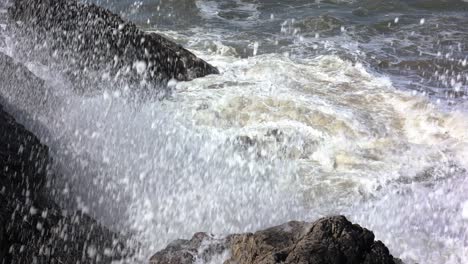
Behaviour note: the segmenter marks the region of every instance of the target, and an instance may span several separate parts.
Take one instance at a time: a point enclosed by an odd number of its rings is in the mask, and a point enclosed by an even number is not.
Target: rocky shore
[[[124,261],[137,249],[127,246],[127,236],[111,231],[97,222],[88,215],[78,211],[71,212],[63,211],[54,201],[47,183],[54,180],[54,172],[49,170],[51,159],[48,152],[48,147],[42,144],[39,139],[20,124],[0,105],[0,199],[2,206],[0,210],[0,264],[17,263],[110,263],[116,260]],[[251,264],[284,263],[375,263],[390,264],[399,262],[390,255],[389,251],[382,242],[374,240],[374,236],[371,231],[351,223],[344,216],[335,216],[321,219],[312,223],[302,222],[291,222],[254,233],[235,234],[224,237],[216,237],[206,233],[196,233],[191,240],[176,240],[165,249],[155,254],[150,260],[150,264],[183,264],[200,263]],[[39,102],[45,88],[42,80],[35,76],[25,67],[4,54],[0,54],[1,83],[2,94],[9,94],[16,87],[27,87],[38,93],[34,98]],[[0,98],[0,102],[8,102],[4,98]]]
[[[2,206],[0,210],[0,256],[3,264],[14,263],[108,263],[131,256],[132,248],[126,246],[126,236],[111,231],[84,213],[63,211],[54,202],[47,187],[47,182],[53,180],[54,174],[48,167],[51,161],[47,147],[40,142],[37,137],[16,122],[16,120],[0,106],[0,199]],[[221,238],[204,233],[196,233],[191,240],[177,240],[151,258],[150,264],[220,263],[231,264],[302,263],[379,263],[385,264],[400,263],[390,253],[383,243],[375,240],[372,232],[350,222],[343,215],[321,219],[312,223],[302,222],[291,222],[254,233],[236,234]],[[2,92],[9,86],[24,86],[34,89],[34,82],[39,87],[43,83],[23,66],[4,54],[0,56],[3,72],[2,79],[9,81],[1,83]]]
[[[0,210],[0,256],[3,264],[10,263],[108,263],[130,254],[122,235],[112,232],[81,212],[65,212],[56,206],[47,193],[46,183],[54,174],[47,169],[50,159],[47,148],[33,134],[29,132],[10,115],[0,108],[0,154],[1,183],[0,199],[2,206]],[[254,233],[236,234],[221,238],[204,233],[196,233],[191,240],[177,240],[151,258],[150,264],[180,264],[203,263],[249,264],[286,263],[380,263],[385,264],[400,263],[390,253],[383,243],[375,240],[372,232],[350,222],[342,216],[324,218],[311,223],[294,221]]]
[[[48,183],[56,177],[50,167],[52,161],[48,147],[14,118],[15,99],[1,97],[6,95],[14,97],[18,87],[26,87],[30,92],[25,98],[35,105],[39,105],[46,93],[43,81],[28,70],[25,66],[6,55],[0,54],[0,264],[21,263],[109,263],[122,262],[129,263],[136,248],[130,245],[127,235],[109,229],[85,213],[78,211],[67,211],[59,207],[52,196]],[[93,69],[99,72],[107,71],[114,76],[127,75],[130,81],[147,81],[157,87],[163,87],[171,79],[186,81],[209,74],[219,73],[217,69],[177,44],[157,34],[143,32],[134,25],[98,6],[70,0],[17,0],[10,10],[10,18],[17,22],[17,33],[34,36],[37,43],[48,43],[47,49],[59,60],[65,60],[81,69]],[[375,240],[373,232],[349,222],[344,216],[322,218],[314,222],[291,222],[254,233],[228,235],[224,237],[216,237],[206,233],[196,233],[191,240],[177,240],[150,258],[149,263],[156,264],[223,263],[227,264],[320,263],[343,263],[387,264],[398,263],[383,243]]]

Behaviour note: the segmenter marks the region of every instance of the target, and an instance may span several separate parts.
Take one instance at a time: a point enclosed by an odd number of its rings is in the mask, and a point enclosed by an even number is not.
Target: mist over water
[[[220,234],[253,231],[291,220],[313,220],[323,215],[344,214],[357,223],[372,230],[389,248],[394,255],[409,263],[465,263],[468,259],[468,122],[466,98],[468,77],[467,58],[467,9],[431,4],[421,5],[414,1],[374,6],[367,1],[281,1],[185,1],[94,1],[124,15],[146,30],[161,33],[182,44],[220,69],[221,73],[188,82],[169,82],[173,94],[164,100],[153,100],[150,91],[144,99],[126,95],[126,91],[139,89],[138,85],[116,87],[104,78],[96,80],[89,93],[78,92],[60,65],[44,65],[39,59],[24,57],[25,43],[18,42],[15,35],[1,30],[1,50],[26,64],[34,73],[46,80],[47,95],[39,98],[23,87],[1,93],[15,109],[27,114],[21,120],[50,147],[58,180],[50,184],[62,206],[81,209],[116,230],[127,232],[141,243],[141,262],[176,238],[187,238],[199,230]]]

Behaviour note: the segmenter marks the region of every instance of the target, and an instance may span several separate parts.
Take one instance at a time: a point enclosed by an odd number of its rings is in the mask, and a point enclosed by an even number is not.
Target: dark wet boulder
[[[51,196],[52,191],[47,184],[56,177],[50,170],[51,159],[48,147],[41,143],[37,137],[16,121],[14,117],[7,112],[2,104],[9,101],[0,95],[0,229],[0,264],[19,263],[94,263],[98,260],[102,263],[110,263],[115,260],[132,254],[125,247],[126,240],[123,236],[108,229],[87,215],[80,212],[67,212],[59,208]],[[4,91],[13,87],[23,86],[33,89],[42,85],[38,80],[28,69],[2,53],[0,57],[0,66],[4,68],[1,73],[0,91]]]
[[[35,48],[42,49],[46,47],[52,57],[64,62],[76,72],[98,72],[98,77],[106,76],[110,79],[125,77],[139,83],[144,82],[164,85],[171,79],[185,81],[211,74],[219,73],[217,69],[174,42],[158,34],[142,31],[134,24],[125,20],[102,7],[92,4],[80,3],[74,0],[15,0],[13,6],[9,10],[10,18],[17,22],[16,32],[34,38]]]
[[[109,230],[85,214],[78,212],[67,213],[59,208],[49,196],[48,191],[45,185],[48,179],[53,176],[47,171],[50,160],[47,147],[41,144],[38,139],[21,125],[0,106],[0,226],[0,264],[15,263],[95,263],[98,258],[103,263],[109,263],[113,260],[121,258],[128,253],[125,248],[125,241],[122,236]]]
[[[375,240],[374,234],[368,230],[350,222],[343,216],[323,218],[311,223],[295,221],[253,233],[229,235],[223,238],[217,238],[205,233],[198,233],[190,240],[176,240],[165,249],[154,255],[150,260],[150,264],[191,264],[198,260],[211,261],[216,258],[219,263],[230,264],[272,264],[276,263],[303,264],[359,264],[390,264],[399,263],[397,259],[393,258],[389,251],[383,243]]]
[[[29,202],[35,199],[40,190],[42,189],[47,177],[48,152],[48,148],[41,144],[38,139],[22,126],[16,123],[15,119],[4,111],[0,105],[0,174],[1,172],[0,185],[1,195],[14,198],[16,200],[24,202]],[[0,89],[4,86],[0,84]]]

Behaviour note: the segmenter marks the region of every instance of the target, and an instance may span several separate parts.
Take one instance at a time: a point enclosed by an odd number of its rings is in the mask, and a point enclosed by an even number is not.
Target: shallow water
[[[12,36],[6,35],[2,50],[28,65],[31,70],[47,81],[48,98],[39,106],[27,92],[0,91],[16,106],[32,116],[23,120],[52,148],[56,173],[63,176],[53,184],[63,205],[84,210],[116,229],[128,231],[143,243],[140,259],[144,260],[175,238],[188,238],[196,231],[207,231],[219,234],[253,231],[290,220],[312,220],[328,214],[342,214],[370,229],[388,246],[393,254],[409,263],[466,263],[468,259],[468,183],[466,178],[468,166],[467,65],[468,17],[465,3],[453,1],[445,7],[436,1],[244,1],[96,1],[136,22],[146,30],[159,32],[177,41],[219,68],[222,73],[188,82],[169,82],[175,92],[165,101],[132,100],[103,80],[99,92],[87,96],[76,92],[65,75],[53,67],[22,56],[22,49]]]

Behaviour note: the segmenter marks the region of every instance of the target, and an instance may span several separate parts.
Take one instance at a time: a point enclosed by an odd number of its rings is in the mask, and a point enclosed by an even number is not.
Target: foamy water
[[[372,230],[390,249],[393,254],[409,263],[465,263],[468,259],[468,184],[465,176],[468,165],[468,118],[464,104],[453,108],[421,94],[396,88],[393,79],[358,62],[343,58],[333,52],[316,56],[290,56],[289,52],[261,52],[256,56],[239,56],[239,46],[218,37],[216,29],[197,36],[161,29],[163,33],[190,47],[195,53],[219,68],[222,73],[188,82],[170,83],[175,93],[165,101],[135,101],[103,83],[102,92],[86,96],[74,91],[65,75],[35,61],[26,61],[12,36],[3,47],[3,51],[22,61],[35,73],[46,80],[47,96],[38,106],[38,98],[20,87],[14,91],[0,91],[11,103],[31,116],[23,120],[51,149],[59,180],[53,183],[57,190],[57,197],[64,206],[84,210],[115,229],[131,233],[143,244],[139,258],[142,262],[173,239],[190,237],[195,232],[206,231],[218,234],[253,231],[291,220],[312,220],[328,214],[344,214],[354,221]],[[239,5],[230,11],[249,14],[232,23],[249,23],[258,18],[254,4]],[[196,1],[204,16],[217,16],[222,9],[212,1]],[[254,45],[246,44],[244,49],[253,51]]]

